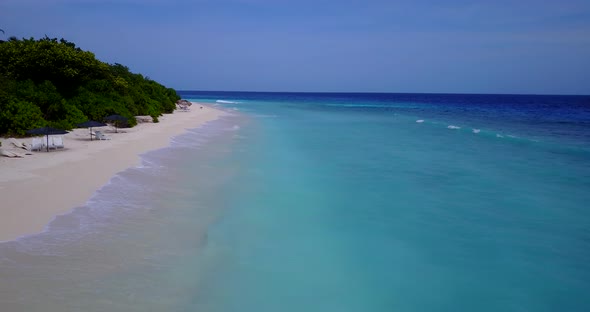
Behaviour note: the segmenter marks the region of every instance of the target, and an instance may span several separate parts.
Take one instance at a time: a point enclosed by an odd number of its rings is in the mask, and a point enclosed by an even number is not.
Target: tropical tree
[[[118,114],[129,118],[128,126],[134,126],[136,122],[134,115],[150,115],[155,122],[162,113],[171,113],[175,108],[175,102],[180,99],[176,92],[140,74],[132,73],[128,67],[117,63],[109,64],[99,61],[93,53],[81,49],[73,43],[63,39],[50,38],[46,37],[38,40],[12,37],[0,44],[0,117],[0,133],[23,134],[31,125],[45,124],[66,129],[71,128],[87,119],[100,120],[107,115]]]

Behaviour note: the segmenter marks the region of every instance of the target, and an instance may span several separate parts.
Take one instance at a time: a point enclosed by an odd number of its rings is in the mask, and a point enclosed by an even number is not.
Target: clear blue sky
[[[404,1],[386,0],[190,0],[0,0],[0,27],[6,31],[5,37],[63,37],[84,49],[93,51],[103,61],[127,65],[133,70],[177,89],[216,90],[414,92],[576,94],[590,94],[590,0],[505,1],[429,0]]]

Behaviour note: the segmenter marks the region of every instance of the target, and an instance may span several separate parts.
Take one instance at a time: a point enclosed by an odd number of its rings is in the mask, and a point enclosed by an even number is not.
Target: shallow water
[[[590,305],[585,295],[590,289],[590,214],[586,208],[590,195],[589,129],[590,103],[587,98],[519,97],[512,104],[509,97],[502,97],[503,102],[493,105],[494,99],[462,99],[458,104],[454,96],[408,104],[403,98],[362,95],[353,98],[330,95],[239,94],[191,93],[186,95],[208,100],[219,98],[235,102],[221,104],[258,117],[261,132],[240,158],[253,166],[241,180],[234,180],[232,208],[210,232],[210,240],[214,245],[205,248],[217,262],[197,298],[210,311],[393,311],[552,311],[556,310],[585,311]]]
[[[184,97],[210,102],[238,113],[176,138],[171,147],[144,155],[144,166],[121,172],[85,206],[54,220],[45,233],[0,245],[0,311],[347,311],[587,311],[590,307],[586,294],[590,289],[590,214],[586,207],[590,199],[590,102],[587,97],[416,95],[350,95],[185,92]]]

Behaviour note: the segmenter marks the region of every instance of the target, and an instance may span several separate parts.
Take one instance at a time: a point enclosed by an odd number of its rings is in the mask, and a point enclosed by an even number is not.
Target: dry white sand
[[[85,129],[76,129],[64,136],[64,150],[35,152],[22,158],[12,158],[0,157],[0,241],[14,240],[20,236],[41,232],[53,218],[83,204],[100,188],[104,185],[117,173],[127,168],[138,165],[140,161],[139,154],[169,145],[171,137],[181,134],[187,129],[198,127],[226,113],[206,105],[197,104],[188,112],[177,111],[172,114],[167,114],[159,118],[160,123],[143,123],[129,129],[119,129],[119,133],[115,133],[110,127],[96,128],[92,130],[101,130],[112,140],[90,141],[89,131]],[[3,139],[1,148],[23,154],[28,151],[13,148],[9,140]],[[31,139],[20,140],[31,144]]]

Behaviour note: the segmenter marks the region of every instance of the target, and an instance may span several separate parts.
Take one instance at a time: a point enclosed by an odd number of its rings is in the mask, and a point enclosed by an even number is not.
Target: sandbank
[[[116,134],[111,127],[96,128],[93,130],[102,130],[111,140],[91,141],[88,129],[75,129],[64,136],[64,149],[47,152],[34,152],[21,158],[10,158],[0,157],[0,241],[9,241],[25,235],[41,232],[44,228],[55,216],[85,204],[97,190],[103,186],[117,173],[140,163],[139,154],[152,150],[168,146],[172,137],[182,133],[187,129],[196,128],[227,113],[207,105],[196,103],[189,112],[176,110],[173,114],[167,114],[159,118],[160,123],[142,123],[133,128],[121,129]],[[24,154],[28,151],[13,148],[8,140],[2,139],[2,149]],[[18,141],[31,143],[31,138]]]

